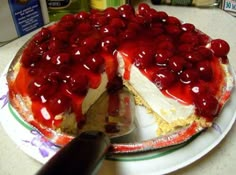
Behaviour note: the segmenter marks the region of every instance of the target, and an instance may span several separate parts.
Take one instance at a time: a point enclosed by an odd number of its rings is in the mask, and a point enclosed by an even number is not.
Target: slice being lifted
[[[34,36],[18,54],[10,67],[7,78],[9,87],[9,98],[12,105],[26,121],[38,128],[42,133],[59,144],[65,144],[77,133],[86,121],[86,113],[90,107],[105,91],[111,92],[126,86],[135,96],[137,104],[145,106],[156,118],[158,125],[157,136],[172,132],[179,128],[187,126],[195,122],[204,128],[210,127],[213,122],[230,96],[234,81],[230,71],[227,55],[229,51],[229,45],[222,39],[212,39],[207,35],[196,29],[194,25],[189,23],[181,23],[180,20],[161,11],[157,11],[142,3],[138,7],[137,13],[130,5],[123,5],[117,9],[109,8],[103,11],[80,12],[76,14],[70,14],[65,16],[58,22],[42,29]]]

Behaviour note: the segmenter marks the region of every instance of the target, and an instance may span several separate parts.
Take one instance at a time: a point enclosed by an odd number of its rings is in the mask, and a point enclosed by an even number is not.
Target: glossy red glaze
[[[202,93],[211,95],[217,99],[221,94],[219,94],[223,85],[225,75],[221,65],[221,58],[217,56],[224,55],[224,63],[227,63],[225,56],[228,52],[229,48],[226,42],[217,40],[212,42],[209,49],[206,45],[211,41],[208,36],[195,29],[195,26],[191,24],[181,24],[179,20],[175,17],[168,16],[165,12],[158,12],[141,3],[138,14],[135,14],[133,8],[127,5],[121,6],[118,10],[111,8],[101,12],[96,11],[89,13],[80,13],[63,17],[61,21],[47,28],[43,28],[28,44],[22,55],[21,62],[22,65],[13,87],[15,92],[31,97],[32,103],[32,111],[36,120],[46,126],[53,128],[59,127],[62,119],[55,117],[65,111],[73,111],[76,115],[78,123],[84,122],[81,106],[89,88],[96,89],[101,82],[101,73],[106,72],[110,83],[116,78],[118,64],[117,61],[117,51],[121,53],[124,58],[125,68],[124,79],[129,81],[130,75],[130,69],[133,64],[151,81],[168,97],[173,98],[184,104],[192,104],[199,103],[195,108],[200,108],[199,101],[195,100],[198,95],[202,96]],[[192,92],[192,86],[199,86],[210,87],[210,89],[199,92]],[[218,102],[210,104],[211,111],[214,107],[218,109]],[[207,112],[202,112],[201,109],[196,109],[205,117],[209,118],[209,116],[204,116]],[[203,110],[208,111],[207,106]],[[203,62],[207,60],[207,64]],[[85,77],[82,79],[78,77]]]

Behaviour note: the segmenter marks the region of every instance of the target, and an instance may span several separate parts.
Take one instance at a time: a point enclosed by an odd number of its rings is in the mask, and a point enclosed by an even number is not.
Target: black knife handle
[[[81,134],[75,138],[69,143],[55,154],[35,175],[55,175],[59,174],[78,175],[89,175],[94,174],[98,169],[98,165],[100,165],[104,157],[106,152],[110,145],[110,139],[104,133],[97,131],[88,131],[90,132],[85,132]]]

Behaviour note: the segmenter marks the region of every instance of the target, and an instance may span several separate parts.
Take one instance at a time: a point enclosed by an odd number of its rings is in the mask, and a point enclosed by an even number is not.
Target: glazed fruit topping
[[[210,47],[213,51],[216,56],[221,57],[227,56],[228,52],[229,52],[230,48],[227,42],[221,39],[214,39],[216,40],[212,40],[210,46]]]
[[[21,63],[28,73],[28,77],[27,92],[32,100],[37,100],[46,105],[49,110],[54,114],[58,114],[69,108],[73,103],[80,104],[82,99],[86,96],[89,88],[96,88],[101,78],[101,75],[105,70],[108,75],[109,81],[106,88],[111,92],[114,89],[118,89],[122,87],[122,82],[121,78],[116,76],[117,70],[116,55],[117,51],[124,51],[129,58],[130,64],[133,64],[155,84],[165,95],[180,98],[184,96],[178,92],[186,92],[186,97],[184,97],[188,104],[195,104],[197,113],[208,118],[217,115],[219,106],[216,95],[222,85],[213,82],[221,82],[222,77],[218,76],[221,69],[220,65],[223,57],[226,61],[230,47],[226,41],[219,39],[212,40],[209,36],[196,29],[194,25],[189,23],[182,23],[178,18],[168,15],[164,12],[153,9],[143,2],[138,7],[137,14],[132,6],[126,5],[121,6],[117,9],[113,8],[108,8],[103,11],[94,10],[89,13],[85,12],[81,12],[64,16],[59,22],[46,28],[42,28],[33,38],[24,51],[21,58]],[[81,111],[78,107],[72,107],[76,112],[78,122],[83,118]],[[127,66],[126,71],[130,71],[130,67]]]

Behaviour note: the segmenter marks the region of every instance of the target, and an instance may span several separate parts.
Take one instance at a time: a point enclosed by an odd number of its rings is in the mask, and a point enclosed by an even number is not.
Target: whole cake
[[[70,140],[86,122],[86,113],[90,107],[105,91],[112,92],[125,86],[135,95],[136,103],[145,106],[155,117],[158,125],[157,136],[172,132],[179,128],[187,126],[195,122],[204,128],[210,127],[213,122],[230,96],[233,85],[233,78],[229,69],[228,59],[229,45],[222,39],[212,39],[207,35],[195,28],[193,24],[181,22],[177,17],[169,16],[164,12],[155,10],[143,3],[138,6],[137,12],[130,5],[124,5],[117,8],[108,8],[103,11],[80,12],[76,14],[65,15],[61,20],[47,27],[42,28],[26,45],[21,51],[19,56],[9,70],[8,79],[10,101],[13,106],[22,116],[25,120],[33,125],[50,138],[54,131],[61,134],[55,142],[59,144],[64,143],[66,139]]]

